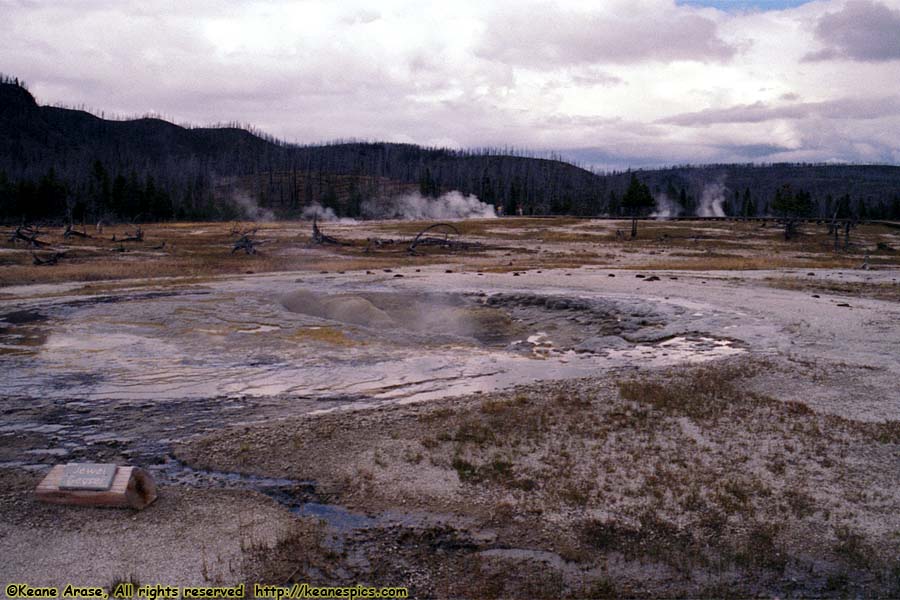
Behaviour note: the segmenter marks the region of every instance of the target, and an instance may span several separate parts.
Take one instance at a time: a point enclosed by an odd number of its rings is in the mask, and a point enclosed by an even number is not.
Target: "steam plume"
[[[697,216],[704,217],[724,217],[725,213],[723,207],[725,200],[725,187],[723,181],[711,183],[705,185],[701,195],[700,202],[697,211]]]
[[[256,201],[247,193],[239,189],[233,189],[230,194],[230,201],[243,212],[246,219],[254,221],[275,221],[275,216],[272,210],[260,207]]]
[[[387,199],[371,200],[364,202],[361,208],[363,216],[370,219],[431,220],[453,220],[477,218],[496,218],[496,213],[494,207],[481,201],[474,195],[464,195],[456,190],[444,194],[437,198],[427,198],[416,192]]]
[[[302,219],[311,220],[316,217],[321,221],[345,223],[356,223],[356,219],[338,217],[334,210],[329,207],[324,207],[320,204],[315,202],[304,207],[301,214]]]
[[[671,199],[664,192],[655,196],[656,210],[649,216],[659,219],[667,219],[677,217],[681,215],[683,211],[683,207],[678,202]]]

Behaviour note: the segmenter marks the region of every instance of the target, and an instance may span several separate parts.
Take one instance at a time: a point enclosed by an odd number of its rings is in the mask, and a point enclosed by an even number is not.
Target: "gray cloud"
[[[670,62],[679,60],[722,61],[729,59],[736,53],[736,48],[719,38],[715,21],[685,8],[655,8],[647,11],[617,10],[607,13],[573,10],[553,4],[533,4],[512,14],[506,10],[493,12],[488,18],[482,41],[476,53],[485,58],[533,68],[550,69],[563,65],[601,63],[627,64],[648,61]]]
[[[900,10],[893,10],[882,4],[869,0],[849,0],[841,11],[824,15],[818,20],[815,30],[816,38],[824,45],[822,49],[807,55],[804,60],[811,61],[842,59],[870,62],[890,61],[900,59]]]
[[[728,123],[759,123],[779,119],[803,119],[816,117],[840,120],[862,120],[877,119],[889,116],[900,115],[900,96],[890,96],[879,98],[848,98],[819,102],[810,102],[773,106],[760,102],[748,105],[742,105],[719,109],[708,109],[700,111],[675,115],[658,120],[659,123],[689,127]]]
[[[884,95],[885,83],[900,78],[900,62],[800,63],[808,49],[795,34],[804,22],[821,23],[820,42],[837,52],[847,49],[828,39],[831,18],[875,4],[860,2],[834,12],[842,0],[828,0],[805,5],[801,12],[780,12],[776,21],[761,13],[727,13],[711,8],[685,7],[669,0],[609,0],[592,4],[563,0],[556,4],[462,2],[450,9],[437,3],[305,0],[181,0],[68,0],[56,3],[25,0],[0,0],[0,69],[27,81],[40,102],[87,106],[100,112],[130,115],[156,111],[176,121],[200,124],[233,121],[247,123],[287,140],[312,143],[339,137],[475,147],[506,145],[550,150],[573,149],[570,155],[585,163],[614,168],[668,164],[760,160],[899,160],[900,98]],[[859,97],[841,99],[839,90],[850,89]],[[711,106],[706,110],[685,113],[694,106]],[[780,49],[775,63],[767,48]]]

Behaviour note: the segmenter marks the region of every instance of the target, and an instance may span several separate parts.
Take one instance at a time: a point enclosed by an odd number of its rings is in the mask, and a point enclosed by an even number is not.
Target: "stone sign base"
[[[147,472],[137,467],[118,466],[108,488],[103,490],[67,489],[60,483],[65,483],[67,465],[55,465],[36,488],[35,493],[38,500],[51,503],[142,509],[152,503],[157,497],[155,482]]]

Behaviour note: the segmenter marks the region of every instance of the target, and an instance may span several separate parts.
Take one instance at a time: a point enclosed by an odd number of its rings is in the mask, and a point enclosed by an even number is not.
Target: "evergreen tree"
[[[632,218],[631,238],[637,237],[637,217],[645,215],[655,206],[655,202],[647,185],[640,182],[635,174],[632,174],[629,186],[622,200],[622,206]]]

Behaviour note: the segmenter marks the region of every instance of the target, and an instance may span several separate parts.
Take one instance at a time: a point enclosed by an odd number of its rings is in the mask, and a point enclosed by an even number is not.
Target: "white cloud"
[[[897,161],[897,104],[889,83],[900,80],[900,60],[889,60],[899,36],[885,37],[880,24],[847,15],[900,15],[900,0],[820,0],[783,11],[727,11],[678,5],[672,0],[536,3],[506,1],[489,3],[349,2],[259,0],[248,2],[213,0],[155,2],[82,0],[53,3],[0,0],[4,19],[0,26],[0,70],[26,79],[41,102],[78,104],[127,115],[154,110],[184,122],[241,121],[292,141],[312,142],[338,138],[380,139],[465,146],[527,146],[538,149],[587,149],[576,155],[603,165],[650,164],[807,157]]]

